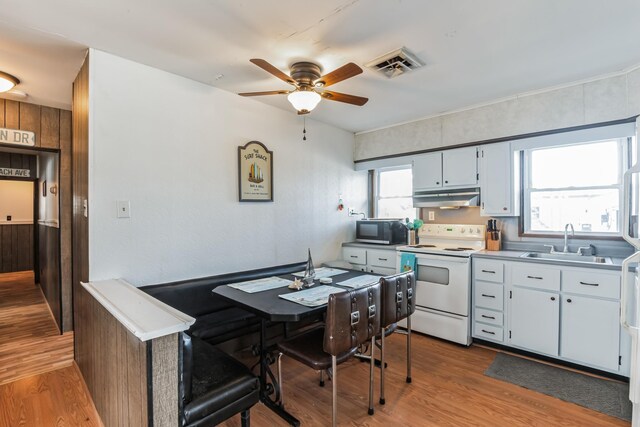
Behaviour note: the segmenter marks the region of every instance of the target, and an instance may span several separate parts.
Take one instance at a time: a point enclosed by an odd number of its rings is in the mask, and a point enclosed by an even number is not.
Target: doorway
[[[39,286],[60,333],[62,329],[62,314],[60,228],[59,214],[60,210],[59,185],[60,166],[59,161],[59,153],[54,151],[8,149],[0,148],[0,274],[21,273],[23,277],[31,277],[33,286]]]

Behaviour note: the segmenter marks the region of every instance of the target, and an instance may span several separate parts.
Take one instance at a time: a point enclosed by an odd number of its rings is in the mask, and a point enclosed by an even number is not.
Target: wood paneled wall
[[[37,175],[37,155],[29,155],[4,152],[0,152],[0,167],[19,169],[30,169],[30,178],[14,177],[9,178],[7,177],[0,177],[0,179],[5,179],[25,181],[30,181],[35,179]]]
[[[40,271],[40,284],[59,329],[61,329],[62,319],[62,298],[60,284],[60,233],[58,228],[40,224],[38,225],[39,243],[40,263],[39,267]]]
[[[74,332],[76,347],[75,358],[89,390],[102,421],[106,427],[117,426],[137,426],[144,427],[148,425],[147,377],[148,351],[148,343],[142,342],[132,334],[121,324],[90,294],[81,285],[75,292],[75,318],[77,326]]]
[[[73,194],[72,203],[73,207],[72,224],[73,235],[72,244],[73,259],[72,266],[72,276],[74,299],[81,286],[80,281],[89,281],[89,256],[88,252],[89,230],[89,216],[85,216],[84,205],[88,206],[88,149],[89,145],[88,136],[89,73],[89,62],[87,57],[73,84],[73,101],[72,124],[73,133],[72,150],[72,168],[73,172],[72,183]],[[81,327],[81,322],[75,321],[75,328]],[[78,310],[77,303],[74,310]]]
[[[7,225],[0,225],[0,273],[16,272],[21,271],[30,271],[34,269],[34,226],[30,224]]]
[[[39,149],[59,151],[60,161],[59,188],[60,210],[59,229],[56,229],[59,234],[59,248],[56,254],[40,254],[40,257],[57,256],[58,261],[48,260],[47,264],[48,268],[58,268],[58,272],[47,272],[45,277],[60,277],[58,295],[45,294],[50,305],[55,304],[54,299],[62,302],[57,303],[61,308],[62,330],[66,332],[73,329],[72,291],[71,270],[71,218],[72,212],[71,171],[71,111],[10,100],[0,98],[0,127],[30,131],[36,133],[36,146],[32,154],[37,155]],[[48,284],[42,290],[50,288]],[[35,170],[31,175],[35,177]]]

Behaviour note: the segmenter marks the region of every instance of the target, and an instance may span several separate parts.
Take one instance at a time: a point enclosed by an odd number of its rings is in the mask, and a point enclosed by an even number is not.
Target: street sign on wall
[[[35,134],[34,132],[19,130],[12,129],[0,128],[0,144],[7,144],[32,147],[35,146]]]

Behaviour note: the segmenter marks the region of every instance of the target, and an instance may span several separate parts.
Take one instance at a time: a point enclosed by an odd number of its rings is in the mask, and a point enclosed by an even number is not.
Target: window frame
[[[531,152],[536,150],[558,148],[591,144],[613,140],[617,140],[619,151],[619,159],[620,167],[618,173],[618,185],[554,188],[546,188],[535,189],[535,191],[593,190],[600,189],[618,189],[618,223],[621,229],[617,232],[586,232],[578,229],[571,238],[597,240],[622,240],[623,192],[623,175],[630,166],[631,156],[631,151],[633,147],[633,137],[614,137],[573,143],[531,147],[521,150],[520,163],[521,173],[520,186],[521,194],[519,224],[519,237],[532,237],[555,238],[563,237],[564,231],[539,231],[530,229],[531,220],[530,213],[530,206],[532,189],[530,188],[531,178]]]
[[[382,199],[388,200],[391,199],[400,199],[408,197],[413,198],[413,191],[407,196],[380,197],[380,176],[381,172],[387,172],[399,170],[408,170],[412,171],[412,164],[403,165],[384,167],[374,169],[375,176],[373,180],[375,184],[373,194],[374,201],[373,206],[373,218],[379,218],[379,201]],[[419,208],[414,208],[415,214],[415,218],[418,218],[418,214],[417,209]],[[411,188],[413,188],[413,180],[412,182]]]

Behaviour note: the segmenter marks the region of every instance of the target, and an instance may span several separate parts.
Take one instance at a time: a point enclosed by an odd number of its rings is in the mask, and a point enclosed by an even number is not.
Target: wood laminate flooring
[[[346,426],[557,426],[630,426],[627,422],[539,393],[485,376],[484,372],[497,354],[495,350],[473,346],[468,348],[417,334],[413,335],[413,383],[406,384],[405,335],[394,334],[388,339],[387,356],[389,364],[386,377],[386,405],[379,405],[379,371],[376,367],[375,412],[373,416],[367,415],[368,401],[368,364],[353,360],[338,367],[338,424]],[[283,368],[285,407],[300,420],[303,426],[325,426],[331,423],[331,382],[327,380],[324,389],[318,386],[318,373],[283,355]],[[251,411],[252,426],[286,426],[284,422],[262,404],[258,404]],[[239,415],[222,425],[229,427],[240,426]]]
[[[73,362],[73,332],[60,334],[57,328],[40,287],[34,284],[33,272],[0,273],[0,385],[5,384],[28,376],[70,366]]]
[[[78,368],[75,363],[64,368],[25,378],[0,386],[0,427],[15,427],[22,426],[29,427],[50,427],[103,426],[100,420]]]

